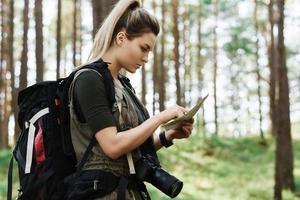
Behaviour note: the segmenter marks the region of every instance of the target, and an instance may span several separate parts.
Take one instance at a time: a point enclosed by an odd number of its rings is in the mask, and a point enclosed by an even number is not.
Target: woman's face
[[[118,35],[116,39],[117,39],[117,44],[118,48],[117,53],[117,61],[120,66],[126,70],[132,73],[133,73],[144,64],[148,62],[148,56],[150,51],[152,51],[156,41],[156,37],[155,34],[151,33],[144,33],[144,34],[138,37],[136,37],[130,40],[127,38],[125,34],[120,38],[118,38],[119,34]]]

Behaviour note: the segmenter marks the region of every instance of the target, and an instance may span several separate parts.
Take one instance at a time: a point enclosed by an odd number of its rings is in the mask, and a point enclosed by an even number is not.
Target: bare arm
[[[135,149],[139,146],[146,141],[146,139],[153,135],[154,131],[162,124],[176,117],[182,116],[185,109],[181,107],[176,105],[171,108],[164,111],[150,118],[140,125],[134,128],[121,132],[117,132],[116,127],[108,127],[101,130],[96,133],[96,139],[106,155],[113,159],[116,159],[125,154]]]
[[[163,147],[161,143],[160,139],[158,135],[154,135],[153,138],[154,136],[154,143],[156,151],[157,151],[161,148]],[[169,142],[170,141],[173,139],[170,133],[172,131],[168,131],[164,134],[166,134],[166,138]]]
[[[169,131],[165,132],[165,136],[168,141],[170,141],[174,139],[177,139],[188,138],[192,132],[194,120],[192,119],[193,120],[183,122],[180,127],[174,129],[168,130]],[[154,138],[155,149],[158,150],[162,147],[162,145],[159,136],[155,135]]]

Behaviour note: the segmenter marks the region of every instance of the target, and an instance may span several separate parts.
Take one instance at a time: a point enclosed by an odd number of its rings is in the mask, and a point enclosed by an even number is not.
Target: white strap
[[[127,153],[127,162],[128,160],[130,174],[135,174],[136,172],[135,171],[132,155],[131,151],[130,153]]]
[[[26,161],[25,168],[25,174],[26,174],[30,173],[32,161],[33,147],[35,131],[35,127],[34,124],[39,118],[48,113],[49,113],[49,109],[48,107],[46,108],[41,110],[32,117],[29,121],[30,122],[29,125],[28,139],[27,144]]]
[[[29,121],[30,123],[34,124],[39,118],[48,113],[49,113],[49,108],[47,108],[49,107],[45,108],[41,110],[32,117]]]

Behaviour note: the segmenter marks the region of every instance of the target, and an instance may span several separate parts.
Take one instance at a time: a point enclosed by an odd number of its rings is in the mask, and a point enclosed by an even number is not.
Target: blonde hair
[[[113,9],[104,21],[95,36],[92,48],[86,63],[81,65],[82,66],[92,63],[100,59],[110,47],[115,37],[119,31],[123,28],[125,29],[127,37],[130,39],[132,39],[141,35],[144,33],[151,32],[158,36],[159,30],[159,24],[156,18],[148,13],[146,10],[141,7],[141,0],[120,0],[114,7]]]

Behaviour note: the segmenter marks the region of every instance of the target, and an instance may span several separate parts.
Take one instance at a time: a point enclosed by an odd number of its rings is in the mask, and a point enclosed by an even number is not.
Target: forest
[[[195,117],[193,133],[187,140],[179,141],[170,149],[158,153],[163,167],[184,181],[183,191],[176,199],[214,200],[218,199],[289,200],[300,199],[300,38],[300,0],[142,0],[143,7],[156,16],[160,24],[160,32],[157,38],[155,47],[149,56],[149,61],[134,74],[126,73],[135,89],[136,94],[152,116],[175,104],[192,109],[199,97],[209,95]],[[90,52],[95,34],[110,11],[118,0],[1,0],[0,7],[1,38],[0,81],[0,199],[5,199],[7,188],[7,171],[12,152],[20,135],[20,128],[17,124],[18,118],[18,94],[25,88],[38,82],[58,79],[68,76],[75,67],[85,63]],[[149,184],[152,199],[169,199],[162,193]],[[14,173],[13,195],[17,196],[18,182],[17,169]]]

